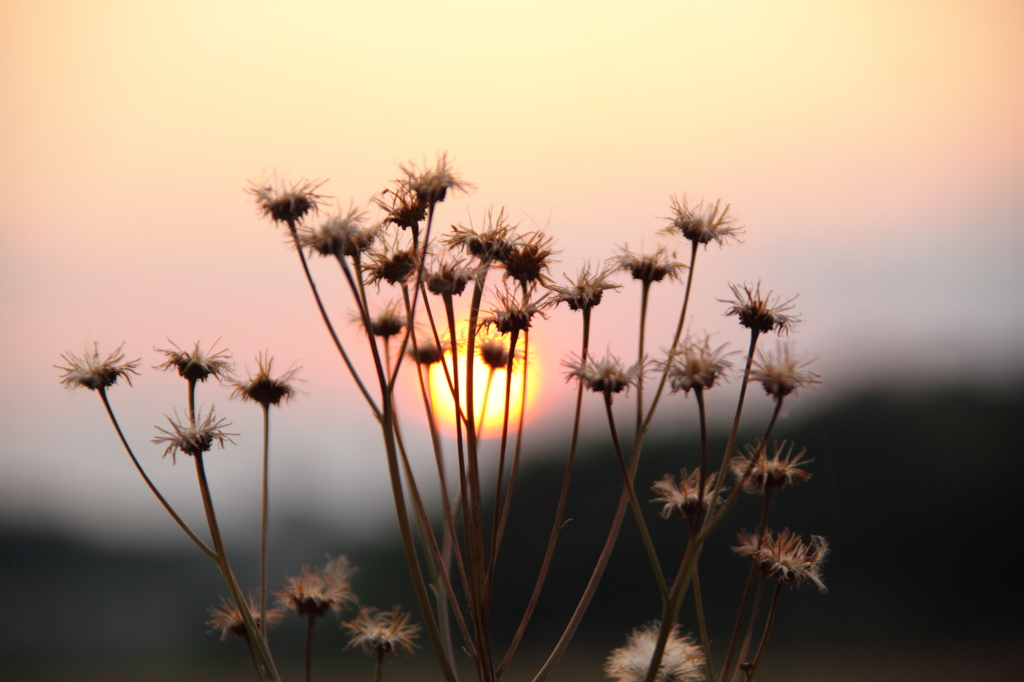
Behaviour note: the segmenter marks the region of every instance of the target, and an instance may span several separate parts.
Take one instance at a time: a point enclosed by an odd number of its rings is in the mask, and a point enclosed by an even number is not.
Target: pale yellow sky
[[[127,491],[125,507],[149,504],[89,395],[64,395],[52,367],[60,353],[96,340],[157,364],[152,346],[223,338],[242,364],[264,348],[307,369],[306,396],[289,411],[310,458],[323,444],[309,435],[311,419],[341,430],[366,421],[317,321],[294,257],[241,191],[248,179],[313,177],[343,205],[363,203],[397,174],[397,164],[449,151],[478,192],[445,204],[441,219],[451,223],[503,204],[525,227],[546,226],[564,248],[553,274],[575,271],[584,258],[606,258],[616,245],[654,248],[671,193],[728,200],[749,232],[742,246],[709,250],[700,265],[694,323],[739,338],[720,317],[728,281],[757,280],[798,300],[806,323],[796,340],[831,381],[821,395],[853,389],[894,366],[917,377],[937,375],[960,362],[993,379],[1021,365],[1021,224],[1024,219],[1024,6],[1018,2],[687,2],[431,3],[247,2],[7,1],[0,3],[0,297],[4,375],[21,393],[3,397],[0,505],[34,523],[95,507],[95,494],[63,482],[88,480]],[[140,444],[177,398],[171,377],[143,376],[130,398]],[[596,332],[598,346],[632,349],[636,291],[629,290],[608,305]],[[561,311],[535,342],[555,365],[578,321]],[[75,450],[36,435],[56,422],[80,434]],[[38,501],[54,494],[66,501],[58,513]],[[69,472],[61,481],[46,475],[56,461]]]

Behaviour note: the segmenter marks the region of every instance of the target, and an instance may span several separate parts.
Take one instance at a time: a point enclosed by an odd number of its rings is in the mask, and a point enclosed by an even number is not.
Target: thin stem
[[[766,580],[766,576],[762,574],[759,579],[752,603],[752,607],[745,636],[736,660],[737,667],[732,673],[730,679],[734,680],[738,677],[739,671],[739,665],[742,664],[748,650],[755,626],[760,604],[762,600],[763,588]],[[723,679],[726,672],[723,668]],[[749,674],[746,678],[750,679]]]
[[[702,647],[705,655],[706,675],[706,680],[714,680],[715,677],[708,633],[703,606],[702,595],[699,578],[699,572],[695,566],[692,578],[693,584],[694,598]]]
[[[192,541],[209,557],[216,562],[218,558],[216,552],[194,533],[190,528],[178,515],[157,489],[140,464],[129,445],[113,412],[104,387],[100,387],[97,391],[99,394],[108,415],[122,444],[142,478],[161,504]]]
[[[374,682],[382,682],[383,680],[384,665],[385,659],[385,652],[379,649],[376,653],[376,659],[374,677]]]
[[[748,673],[748,679],[753,679],[759,666],[766,648],[769,636],[771,632],[777,611],[777,607],[781,592],[782,585],[781,581],[777,581],[776,587],[768,616],[766,625],[753,663]]]
[[[306,682],[311,682],[312,679],[311,670],[313,635],[316,616],[313,612],[307,615],[307,622],[305,644],[305,676]]]
[[[639,341],[638,345],[637,362],[639,367],[643,361],[645,348],[645,341],[646,321],[649,301],[650,281],[644,280],[642,286],[640,318]],[[641,371],[637,377],[636,386],[637,390],[636,413],[636,429],[639,434],[643,420],[643,374]]]
[[[293,220],[288,222],[290,232],[304,272],[316,302],[318,309],[335,345],[348,369],[371,409],[379,420],[381,412],[367,389],[344,348],[332,324],[324,306],[310,271],[298,237],[296,226]]]
[[[266,614],[267,604],[267,565],[269,494],[269,424],[270,420],[269,411],[269,404],[261,404],[263,413],[263,469],[262,492],[261,536],[260,547],[260,595],[259,600],[261,633],[265,639],[267,635],[268,625]]]
[[[659,560],[641,511],[634,487],[633,478],[626,464],[619,440],[612,410],[612,393],[605,391],[605,398],[606,412],[612,437],[621,471],[624,479],[624,486],[646,550],[654,572],[659,591],[664,601],[668,595],[668,590]]]
[[[578,440],[583,391],[583,383],[580,379],[577,386],[577,393],[571,439],[563,480],[554,520],[541,566],[531,596],[512,641],[496,672],[496,676],[500,679],[511,662],[513,656],[524,634],[537,603],[547,576],[559,534],[563,524],[562,520],[573,469]],[[583,332],[580,358],[585,362],[588,356],[591,308],[583,308]]]

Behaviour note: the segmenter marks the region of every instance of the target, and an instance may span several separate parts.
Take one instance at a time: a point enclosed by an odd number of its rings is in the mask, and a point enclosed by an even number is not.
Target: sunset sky
[[[760,282],[795,303],[804,322],[793,338],[826,382],[792,407],[791,418],[863,388],[902,390],[925,384],[1007,385],[1024,374],[1024,86],[1024,3],[995,1],[721,2],[436,2],[148,2],[0,1],[0,297],[3,391],[0,430],[0,525],[62,530],[115,544],[180,536],[144,487],[118,443],[95,395],[61,388],[54,364],[92,343],[142,359],[142,377],[110,394],[144,465],[190,520],[202,519],[189,463],[161,461],[153,426],[185,402],[180,378],[148,369],[162,361],[153,348],[213,342],[231,349],[241,373],[267,348],[283,367],[300,366],[302,395],[273,415],[276,510],[355,519],[389,506],[378,434],[320,323],[294,253],[243,191],[249,181],[317,179],[340,206],[364,205],[409,163],[430,163],[445,150],[476,191],[441,204],[439,225],[480,220],[488,206],[504,207],[523,230],[543,229],[559,240],[554,279],[628,247],[649,252],[661,243],[686,255],[686,245],[660,234],[672,194],[727,201],[745,229],[744,243],[699,253],[692,324],[739,348],[745,337],[733,318],[722,318],[730,282]],[[233,421],[238,445],[208,458],[228,522],[253,515],[258,483],[259,409],[227,400],[228,389],[203,386],[198,399]],[[571,396],[558,362],[578,346],[578,314],[558,308],[531,339],[543,372],[535,412],[536,445],[569,440],[564,425]],[[594,349],[635,354],[638,289],[631,284],[595,312]],[[336,270],[315,262],[315,273],[351,345],[360,344]],[[662,349],[673,326],[681,287],[656,288],[650,348]],[[667,409],[693,408],[677,396]]]

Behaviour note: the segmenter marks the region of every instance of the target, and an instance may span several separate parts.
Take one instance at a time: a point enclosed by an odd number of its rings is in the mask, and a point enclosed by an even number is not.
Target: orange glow
[[[506,369],[491,370],[477,352],[473,360],[473,395],[477,428],[482,438],[500,437],[505,409]],[[439,362],[430,367],[429,378],[430,395],[437,421],[441,429],[450,435],[455,435],[455,405],[444,368]],[[523,402],[523,361],[517,361],[514,368],[510,391],[508,418],[510,434],[516,429]],[[526,363],[526,418],[528,419],[538,391],[539,374],[536,370],[536,361]],[[467,375],[464,348],[460,348],[459,364],[460,404],[465,410],[466,399],[465,384]],[[444,361],[451,375],[451,352],[445,352]],[[517,345],[517,355],[521,353],[522,336]],[[531,358],[535,356],[531,347]]]

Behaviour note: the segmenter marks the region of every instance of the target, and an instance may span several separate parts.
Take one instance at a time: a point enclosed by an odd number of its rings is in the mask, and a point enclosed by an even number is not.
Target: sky
[[[185,517],[201,525],[199,501],[187,463],[161,460],[153,427],[185,403],[181,379],[151,369],[171,342],[229,347],[242,375],[264,349],[304,380],[297,400],[273,414],[273,488],[280,513],[322,514],[358,531],[390,505],[379,436],[318,319],[295,255],[243,190],[250,181],[315,179],[338,206],[362,205],[400,174],[400,164],[430,164],[444,151],[476,190],[440,205],[439,224],[480,222],[488,207],[503,207],[523,231],[542,229],[558,240],[553,279],[614,255],[619,248],[650,251],[662,243],[685,256],[686,246],[662,234],[671,195],[728,202],[746,232],[742,243],[700,251],[690,327],[740,348],[744,333],[724,311],[730,283],[757,282],[794,302],[803,322],[793,341],[825,381],[789,417],[866,389],[894,390],[958,382],[983,388],[1019,380],[1022,373],[1024,203],[1024,6],[1017,2],[683,2],[435,3],[239,2],[66,2],[2,0],[0,8],[0,299],[3,391],[0,406],[0,526],[56,530],[110,545],[185,541],[144,487],[118,443],[96,396],[58,385],[60,354],[118,347],[142,362],[142,376],[111,391],[112,403],[148,471]],[[215,492],[228,524],[249,524],[258,501],[259,409],[228,400],[229,388],[204,385],[198,400],[232,421],[238,445],[209,457]],[[558,362],[578,346],[579,318],[560,308],[530,336],[540,374],[530,418],[537,446],[561,442],[571,396]],[[593,348],[635,355],[639,292],[621,273],[622,290],[596,310]],[[655,288],[649,343],[663,349],[678,313],[680,287]],[[314,262],[313,271],[337,320],[347,320],[349,307],[336,271]],[[693,406],[676,395],[665,418]],[[343,338],[356,348],[358,332],[342,322]]]

